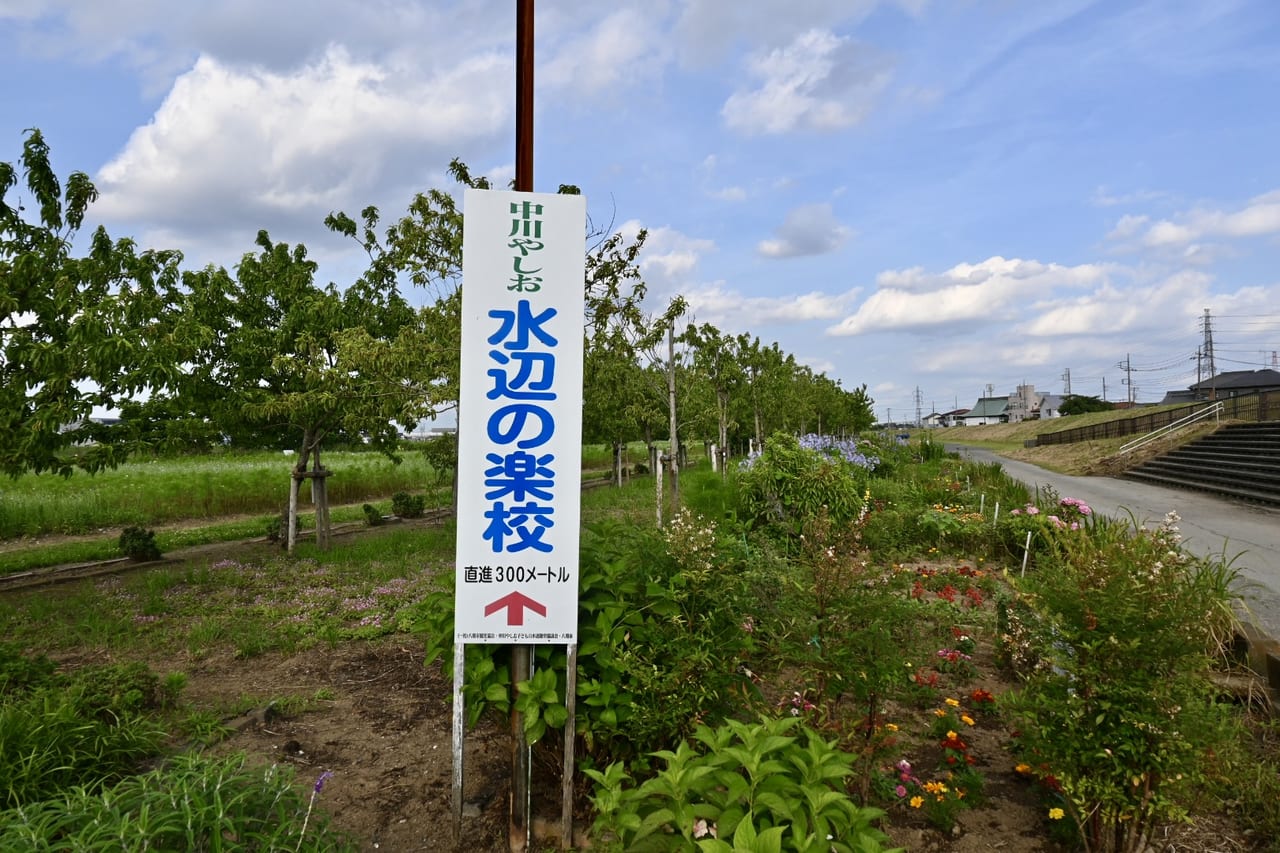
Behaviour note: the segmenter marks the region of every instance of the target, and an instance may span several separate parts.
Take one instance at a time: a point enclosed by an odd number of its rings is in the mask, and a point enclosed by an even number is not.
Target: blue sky
[[[850,387],[867,383],[879,417],[915,418],[917,387],[924,412],[970,406],[990,386],[1000,395],[1025,382],[1060,394],[1068,370],[1073,392],[1125,399],[1121,362],[1129,358],[1137,400],[1151,401],[1195,381],[1205,308],[1210,309],[1218,370],[1270,367],[1280,342],[1280,8],[1275,0],[787,0],[684,0],[599,3],[537,2],[535,190],[578,183],[594,220],[651,234],[642,265],[655,307],[680,292],[698,321],[757,335]],[[513,174],[515,0],[272,0],[113,0],[0,0],[0,160],[17,160],[25,127],[43,129],[60,173],[87,171],[103,193],[89,220],[148,247],[181,249],[190,265],[234,264],[263,227],[277,240],[306,243],[327,278],[343,285],[360,269],[360,258],[322,227],[326,213],[376,204],[393,216],[422,188],[450,186],[443,171],[453,156],[504,184]]]

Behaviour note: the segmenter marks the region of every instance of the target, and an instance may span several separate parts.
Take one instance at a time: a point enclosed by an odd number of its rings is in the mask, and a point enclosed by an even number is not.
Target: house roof
[[[1220,390],[1246,388],[1280,388],[1280,372],[1271,369],[1244,371],[1232,371],[1224,372],[1190,386],[1191,390],[1206,390],[1212,388]]]
[[[1046,409],[1055,410],[1059,409],[1064,401],[1064,397],[1060,395],[1050,394],[1041,395],[1041,410]]]
[[[1163,399],[1160,401],[1160,405],[1167,405],[1181,403],[1195,402],[1196,397],[1194,390],[1188,389],[1186,390],[1178,390],[1168,391]]]
[[[994,417],[1006,414],[1009,401],[1007,396],[1003,397],[993,397],[979,398],[975,405],[962,417],[969,418]]]

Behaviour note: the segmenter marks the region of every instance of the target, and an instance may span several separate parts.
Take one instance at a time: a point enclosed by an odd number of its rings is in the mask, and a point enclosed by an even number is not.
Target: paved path
[[[1171,509],[1178,513],[1185,546],[1195,554],[1231,558],[1241,577],[1236,589],[1244,597],[1248,613],[1245,618],[1273,639],[1280,639],[1280,510],[1239,503],[1199,492],[1169,488],[1108,477],[1080,477],[1058,474],[1024,462],[1003,458],[988,451],[960,446],[948,447],[975,462],[999,462],[1008,475],[1032,487],[1049,485],[1062,497],[1077,497],[1102,514],[1124,519],[1132,515],[1139,523],[1158,524]]]

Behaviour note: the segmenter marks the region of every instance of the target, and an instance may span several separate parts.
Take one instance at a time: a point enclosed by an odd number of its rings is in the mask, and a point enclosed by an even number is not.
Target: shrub
[[[695,850],[729,853],[736,850],[871,852],[882,850],[887,837],[872,825],[882,812],[856,805],[845,790],[844,780],[851,774],[851,757],[791,717],[749,724],[731,720],[718,727],[699,726],[690,742],[654,754],[666,764],[655,776],[636,787],[620,762],[609,765],[604,771],[585,770],[596,783],[593,799],[598,815],[595,829],[616,839],[621,849],[658,851]]]
[[[428,464],[435,473],[437,485],[442,484],[457,465],[457,438],[456,433],[445,433],[433,437],[422,444],[422,454]]]
[[[155,531],[133,526],[125,528],[120,535],[118,542],[121,552],[131,560],[142,562],[157,560],[162,556],[159,548],[155,542]]]
[[[5,781],[0,806],[17,807],[53,797],[69,786],[78,785],[93,791],[105,782],[114,781],[135,770],[143,760],[158,753],[167,735],[163,727],[147,718],[125,711],[102,709],[99,714],[86,716],[84,693],[41,690],[22,700],[0,706],[0,775]],[[14,849],[0,844],[0,849]]]
[[[8,701],[12,697],[27,693],[50,682],[53,678],[56,668],[56,664],[43,655],[33,658],[25,656],[16,645],[9,643],[0,643],[0,702]]]
[[[802,532],[804,524],[825,509],[833,522],[842,523],[854,520],[863,508],[865,483],[874,461],[849,448],[829,446],[823,449],[804,445],[794,436],[778,433],[768,440],[762,453],[745,461],[739,476],[740,497],[743,519],[780,529],[784,536],[795,538]]]
[[[392,495],[392,513],[400,518],[413,519],[422,517],[425,509],[425,497],[421,495],[411,495],[403,490]]]
[[[1156,823],[1184,818],[1183,796],[1206,781],[1206,765],[1226,738],[1224,707],[1216,704],[1205,675],[1210,659],[1230,636],[1231,571],[1220,563],[1191,557],[1181,549],[1173,513],[1154,531],[1106,521],[1090,521],[1077,530],[1056,525],[1052,561],[1026,580],[1024,591],[1042,621],[1038,640],[1039,664],[1022,689],[1003,703],[1020,731],[1024,761],[1039,769],[1048,787],[1060,797],[1062,810],[1074,820],[1086,851],[1138,850]]]
[[[667,745],[690,733],[700,719],[717,718],[740,706],[751,684],[743,666],[754,645],[754,627],[744,615],[754,612],[743,566],[729,560],[712,524],[691,513],[678,514],[665,534],[616,522],[586,527],[581,542],[577,725],[592,760],[631,758]],[[519,688],[519,701],[526,716],[526,736],[532,741],[564,722],[564,651],[556,646],[536,648],[537,682]],[[463,693],[472,723],[489,707],[503,713],[509,709],[509,681],[503,648],[468,643]],[[449,668],[453,641],[453,592],[446,588],[429,596],[414,612],[415,629],[428,633],[427,661],[442,657]],[[776,589],[776,582],[758,587],[761,597]]]
[[[379,526],[384,524],[384,519],[379,509],[369,503],[365,503],[362,507],[366,522],[369,526]]]

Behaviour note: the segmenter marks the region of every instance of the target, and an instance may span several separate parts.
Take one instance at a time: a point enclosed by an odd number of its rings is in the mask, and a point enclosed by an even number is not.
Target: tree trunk
[[[719,456],[718,460],[722,477],[727,477],[727,466],[728,450],[727,427],[729,397],[724,393],[717,393],[718,413],[718,445],[717,452]]]
[[[329,508],[327,489],[327,478],[328,472],[322,467],[319,447],[315,447],[313,459],[313,478],[312,482],[313,502],[315,509],[317,546],[322,550],[328,550],[331,542],[331,532]]]
[[[623,484],[623,473],[622,456],[623,446],[621,442],[614,441],[612,445],[613,455],[613,474],[615,486],[620,488]]]

